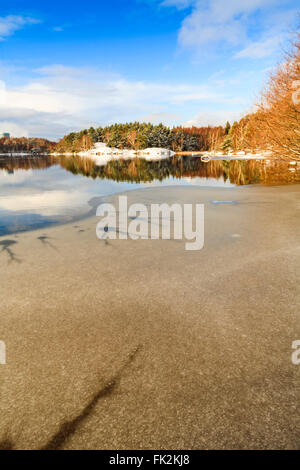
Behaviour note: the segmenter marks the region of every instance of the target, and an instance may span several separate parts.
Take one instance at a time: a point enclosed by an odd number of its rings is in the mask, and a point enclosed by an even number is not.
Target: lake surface
[[[206,163],[195,157],[178,157],[152,162],[141,159],[112,161],[103,167],[96,166],[92,160],[78,157],[38,157],[1,157],[0,162],[0,235],[41,228],[50,225],[75,221],[87,216],[95,214],[95,198],[107,196],[112,194],[149,186],[192,185],[207,187],[229,188],[252,184],[274,185],[300,183],[300,166],[278,161],[272,162],[255,160],[213,161]]]

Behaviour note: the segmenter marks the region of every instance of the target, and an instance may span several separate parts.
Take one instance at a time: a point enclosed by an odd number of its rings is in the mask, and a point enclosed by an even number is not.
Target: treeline
[[[53,151],[55,149],[56,143],[42,138],[27,138],[23,137],[19,138],[12,137],[10,138],[4,137],[0,139],[0,153],[28,152],[35,151],[38,153],[45,153]]]
[[[91,148],[95,142],[104,142],[110,147],[121,149],[128,149],[139,150],[151,147],[156,147],[167,148],[176,152],[183,151],[207,151],[211,149],[220,147],[226,135],[226,128],[221,126],[217,127],[186,128],[182,127],[170,128],[162,124],[156,125],[149,123],[132,122],[134,123],[116,124],[110,126],[86,129],[79,132],[73,132],[66,136],[57,144],[56,152],[74,152],[85,151]]]

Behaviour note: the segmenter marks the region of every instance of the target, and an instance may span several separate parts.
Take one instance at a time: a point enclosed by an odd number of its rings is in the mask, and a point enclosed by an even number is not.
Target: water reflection
[[[199,178],[219,180],[227,181],[234,185],[257,184],[286,184],[300,182],[300,169],[299,165],[291,165],[287,162],[277,161],[247,160],[243,161],[239,160],[226,161],[220,160],[211,161],[208,163],[201,162],[200,158],[190,157],[174,157],[159,161],[147,161],[142,159],[126,160],[120,160],[110,161],[106,166],[96,166],[93,161],[85,158],[75,157],[61,157],[60,161],[60,165],[74,174],[81,174],[93,178],[109,179],[120,182],[126,181],[129,182],[144,183],[156,180],[161,181],[171,177],[180,179],[185,178]]]
[[[9,174],[14,174],[15,170],[22,170],[45,169],[50,167],[56,163],[57,159],[49,155],[49,156],[24,157],[0,157],[0,169],[5,171]]]
[[[103,166],[96,166],[94,162],[86,158],[42,156],[44,157],[4,158],[0,159],[0,235],[41,227],[57,223],[76,220],[93,212],[92,203],[93,198],[142,187],[146,185],[193,185],[223,187],[230,187],[234,185],[263,184],[272,185],[300,183],[300,166],[278,161],[241,160],[227,161],[216,160],[205,164],[197,157],[178,157],[152,162],[141,159],[123,160],[113,160]],[[44,243],[49,240],[39,240]]]
[[[54,165],[58,165],[75,175],[81,175],[95,179],[97,178],[113,180],[119,182],[126,182],[147,183],[155,180],[162,181],[168,178],[201,178],[228,181],[234,185],[257,184],[285,184],[296,183],[300,181],[300,165],[276,160],[213,160],[207,163],[201,162],[200,158],[184,156],[180,157],[176,156],[171,158],[157,161],[147,161],[143,159],[121,160],[113,160],[102,166],[98,166],[90,159],[77,156],[46,156],[40,157],[11,158],[7,157],[0,160],[0,169],[4,170],[9,174],[14,174],[15,170],[37,170],[46,169]]]

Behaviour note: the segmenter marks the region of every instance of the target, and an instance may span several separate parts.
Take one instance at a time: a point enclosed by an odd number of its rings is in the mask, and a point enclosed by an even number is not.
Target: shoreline
[[[89,151],[71,152],[57,153],[59,152],[40,153],[20,152],[4,153],[0,153],[0,159],[4,158],[15,158],[30,157],[35,158],[51,156],[56,157],[62,156],[69,157],[76,157],[87,158],[94,161],[96,165],[103,166],[112,161],[119,160],[140,159],[144,159],[148,161],[154,161],[163,160],[174,157],[191,157],[200,158],[203,163],[206,163],[210,161],[233,161],[238,160],[242,161],[257,160],[264,160],[267,162],[276,161],[289,162],[292,164],[296,164],[300,162],[296,158],[295,160],[283,158],[281,159],[272,155],[272,153],[268,151],[263,151],[256,153],[242,152],[225,154],[221,152],[209,151],[193,151],[173,152],[169,155],[151,156],[144,154],[138,155],[136,152],[132,153],[126,150],[124,154],[116,153],[98,155],[89,153]]]
[[[42,226],[32,227],[14,231],[9,231],[3,234],[0,233],[0,239],[4,237],[40,231],[45,231],[53,228],[69,226],[75,223],[83,222],[91,219],[95,217],[96,209],[98,205],[104,202],[107,202],[113,198],[123,195],[130,197],[131,194],[140,191],[152,191],[156,189],[160,191],[163,187],[142,187],[138,189],[131,189],[124,191],[116,192],[102,196],[92,198],[87,203],[92,207],[86,214],[76,215],[72,220],[62,221],[53,221],[53,223],[49,222]],[[275,185],[250,184],[241,186],[235,185],[237,186],[225,188],[204,186],[189,186],[175,185],[165,186],[164,188],[179,190],[184,189],[197,190],[205,192],[210,192],[221,191],[223,192],[243,190],[245,188],[254,190],[260,188],[274,188],[300,187],[300,183],[292,183],[294,184],[279,185],[273,184]],[[90,201],[94,201],[93,205]],[[97,202],[94,200],[97,199]]]
[[[78,223],[0,238],[3,249],[0,254],[5,269],[0,270],[0,282],[4,293],[0,309],[1,338],[7,345],[7,364],[1,368],[0,442],[8,441],[14,449],[44,449],[63,425],[79,416],[96,395],[100,394],[86,416],[60,444],[61,449],[205,449],[209,448],[262,449],[294,449],[298,447],[297,416],[299,389],[299,370],[291,362],[291,343],[299,330],[299,267],[297,199],[300,189],[298,185],[277,188],[257,186],[230,189],[189,187],[147,188],[128,192],[129,203],[138,202],[144,203],[205,202],[205,246],[198,252],[186,252],[184,240],[98,240],[95,231],[98,218],[92,217]],[[225,195],[237,203],[219,206],[211,203],[212,199],[222,199]],[[119,378],[108,394],[102,397],[100,391],[115,378]],[[282,302],[282,292],[293,293],[289,302]],[[108,199],[113,202],[117,194]]]
[[[176,152],[169,156],[162,156],[159,158],[164,159],[174,157],[189,156],[194,157],[198,157],[207,156],[214,160],[221,159],[238,159],[242,160],[251,159],[264,159],[269,157],[272,155],[268,152],[250,153],[243,152],[234,154],[223,154],[222,152],[208,151],[193,151],[189,152],[188,151],[184,152]],[[87,151],[85,152],[69,152],[61,153],[53,152],[49,155],[57,156],[61,155],[68,156],[74,156],[87,157],[92,159],[96,157],[97,158],[106,158],[110,160],[118,159],[139,158],[143,158],[147,160],[155,160],[156,158],[151,158],[146,155],[140,155],[136,154],[135,156],[128,151],[124,151],[124,154],[120,153],[113,153],[99,156],[91,154]]]
[[[209,151],[183,151],[181,152],[174,152],[169,156],[164,155],[160,158],[169,158],[173,156],[192,156],[196,157],[207,156],[213,159],[225,159],[229,158],[236,159],[251,159],[266,158],[271,157],[271,153],[263,151],[258,153],[254,153],[240,152],[235,154],[233,153],[225,154],[221,152]],[[46,156],[74,156],[87,157],[92,158],[98,156],[89,153],[89,151],[81,151],[79,152],[62,152],[64,153],[54,152],[33,153],[27,152],[20,152],[0,153],[0,157],[18,157],[29,156],[33,157]],[[131,153],[130,154],[131,150],[125,150],[123,155],[122,150],[120,150],[120,153],[113,153],[105,155],[105,157],[109,157],[110,159],[135,158],[155,159],[155,157],[149,158],[146,154],[142,155],[139,155],[138,152]]]

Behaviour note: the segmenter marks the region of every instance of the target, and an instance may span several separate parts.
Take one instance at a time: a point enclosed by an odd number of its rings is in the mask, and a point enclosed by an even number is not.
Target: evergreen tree
[[[230,131],[231,127],[230,122],[229,124],[228,120],[225,126],[225,134],[228,135]]]

